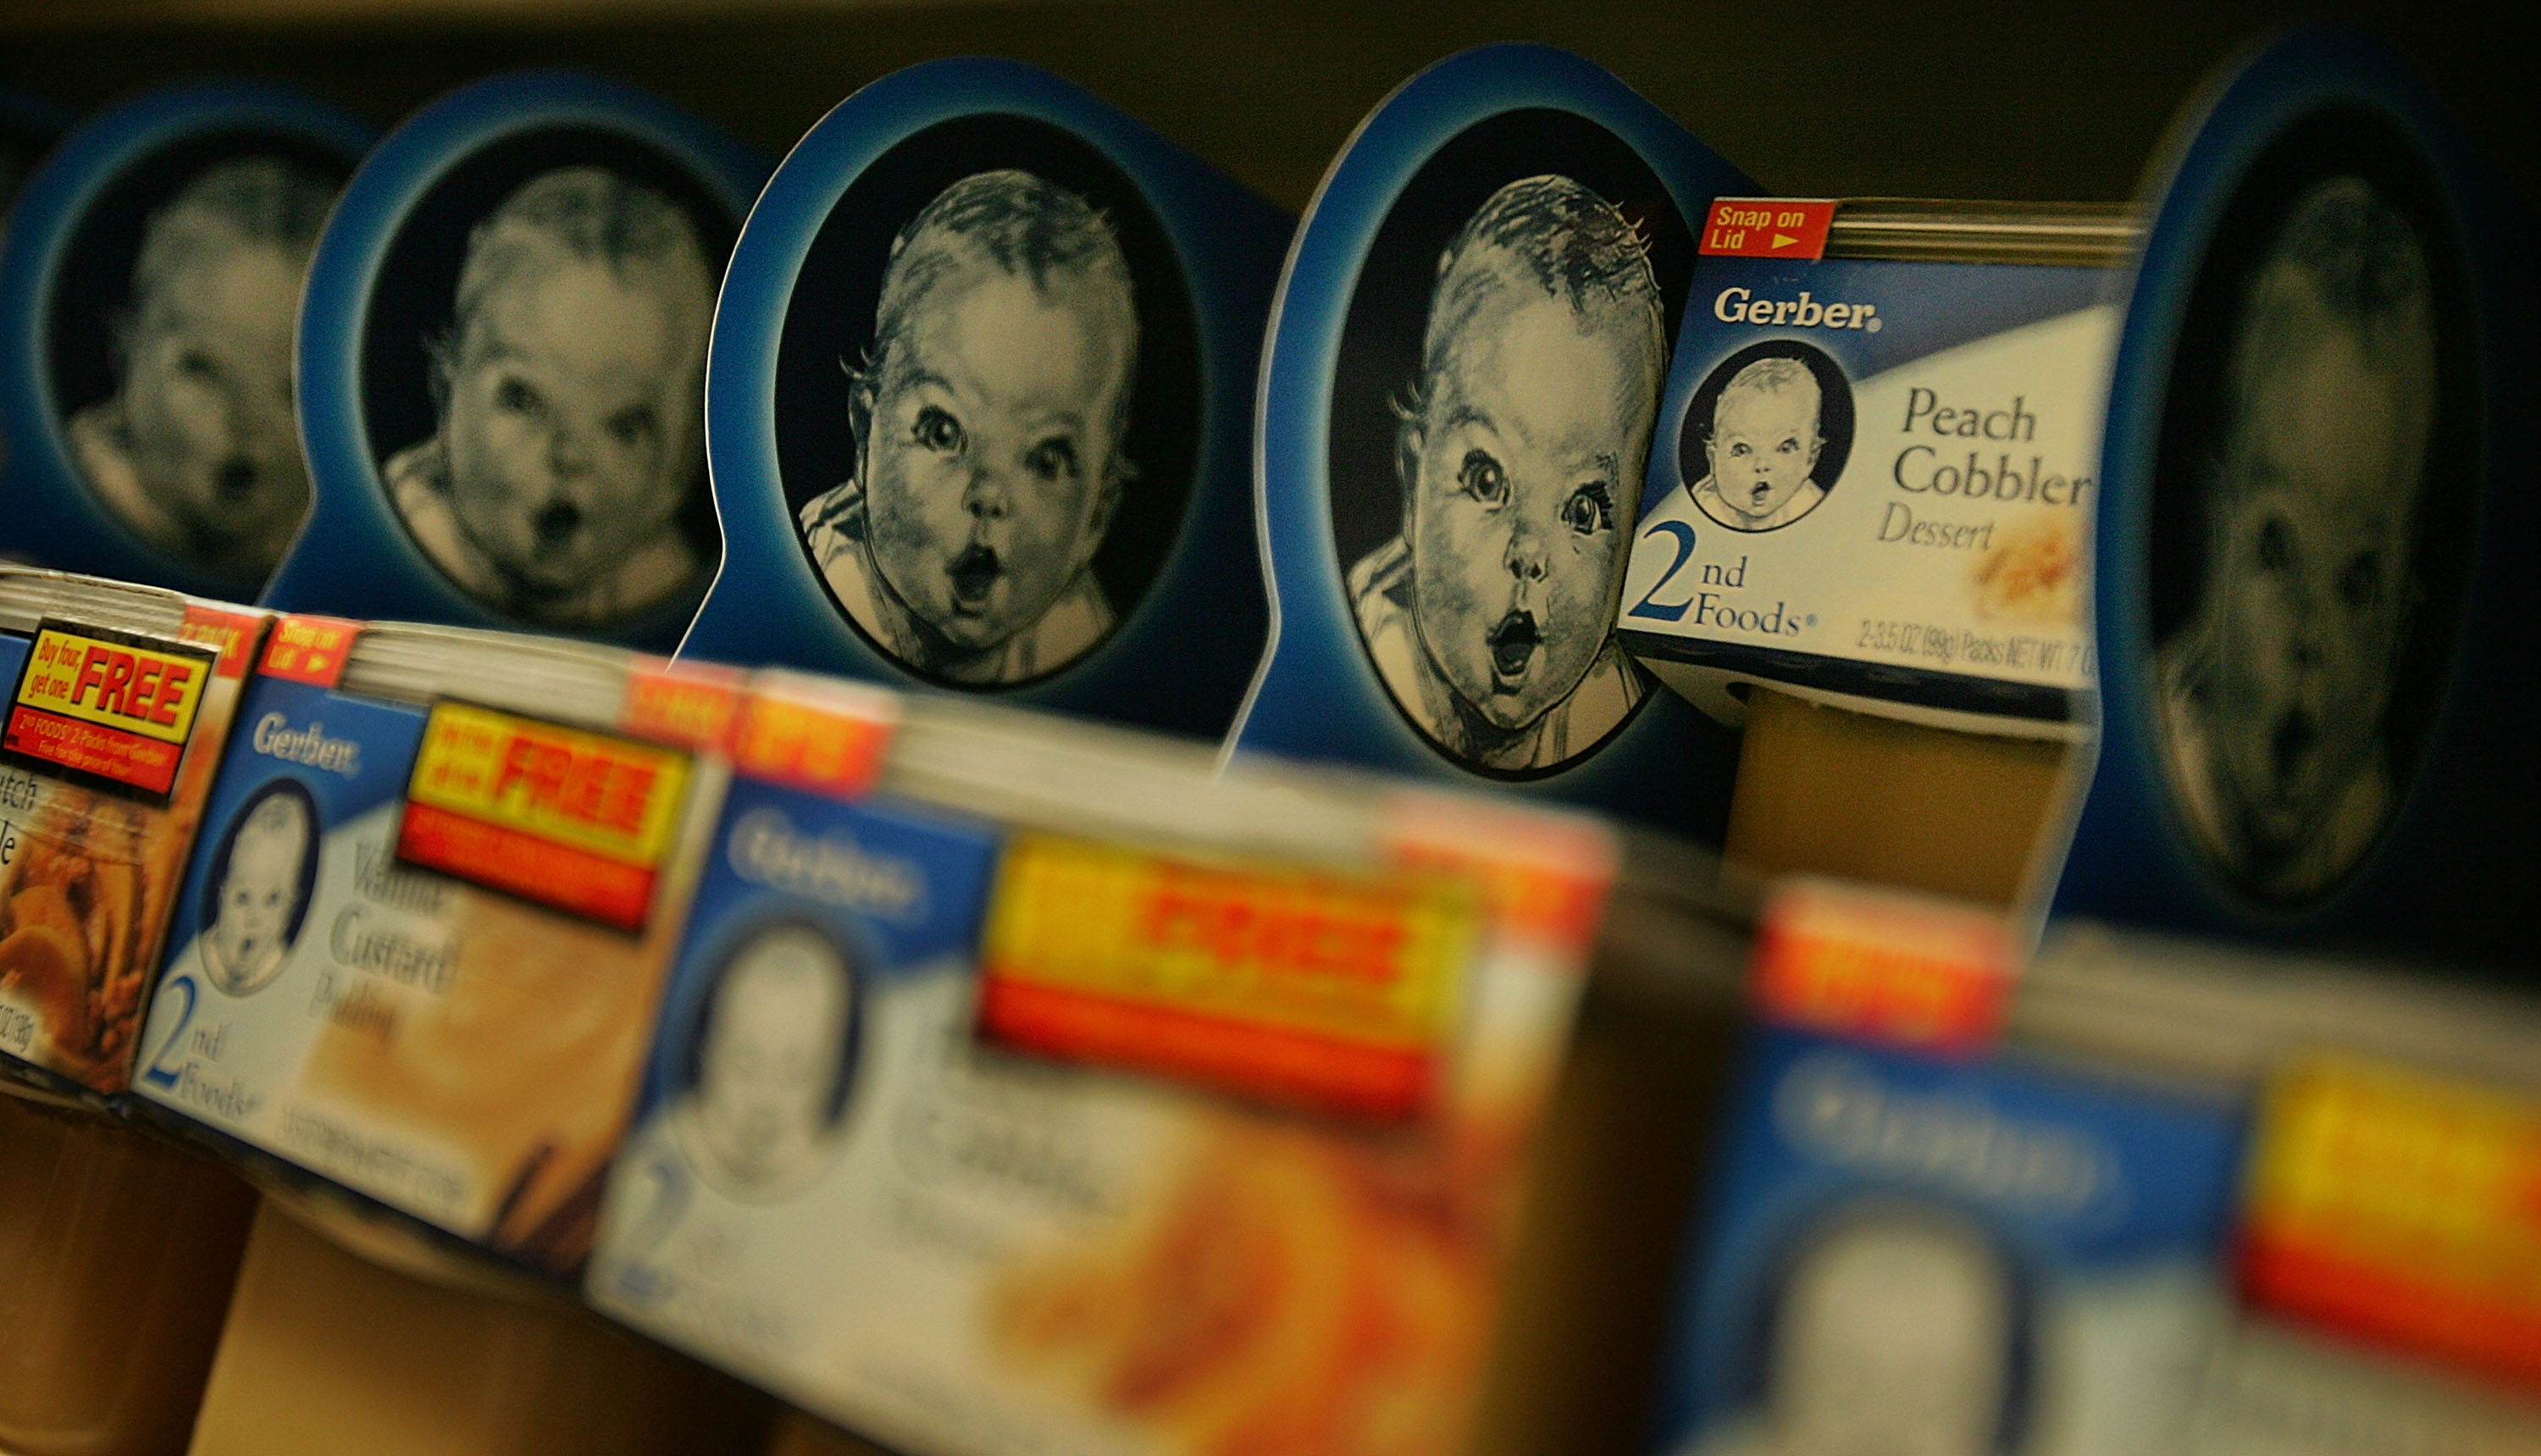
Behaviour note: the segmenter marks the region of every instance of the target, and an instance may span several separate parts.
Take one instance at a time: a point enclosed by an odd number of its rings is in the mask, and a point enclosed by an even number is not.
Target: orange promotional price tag
[[[1482,928],[1480,908],[1465,884],[1437,876],[1386,874],[1361,877],[1278,867],[1198,864],[1120,846],[1051,836],[1023,835],[1005,852],[983,936],[980,1030],[990,1040],[1044,1055],[1163,1074],[1258,1098],[1369,1118],[1406,1119],[1423,1114],[1433,1103]]]
[[[1830,199],[1721,198],[1712,201],[1699,246],[1700,255],[1766,257],[1816,260],[1822,256],[1839,202]]]
[[[1992,1045],[2001,1030],[2014,978],[2014,956],[2008,930],[2000,916],[1977,908],[1906,894],[1806,879],[1785,882],[1770,897],[1760,921],[1750,986],[1757,1014],[1779,1024],[1905,1048],[1952,1054],[1976,1053]]]
[[[46,621],[36,631],[1,733],[0,748],[36,764],[166,802],[192,732],[203,689],[212,675],[216,656],[204,647],[117,631]]]
[[[464,703],[443,701],[432,708],[411,773],[397,852],[400,859],[631,932],[642,927],[658,875],[675,839],[693,765],[687,754],[647,743],[536,720]]]
[[[2242,1289],[2255,1305],[2347,1335],[2428,1355],[2541,1390],[2541,1103],[2398,1067],[2326,1056],[2299,1062],[2274,1083],[2263,1103],[2254,1138],[2238,1253]]]

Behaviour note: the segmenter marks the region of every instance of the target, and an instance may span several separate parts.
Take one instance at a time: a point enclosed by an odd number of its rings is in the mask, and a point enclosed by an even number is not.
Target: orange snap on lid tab
[[[1834,199],[1717,198],[1711,204],[1698,249],[1702,255],[1786,258],[1812,261],[1822,257],[1839,203]]]
[[[277,621],[270,632],[259,672],[268,677],[329,689],[337,686],[362,623],[353,620],[312,616],[289,616]]]
[[[768,673],[752,687],[742,707],[733,742],[734,770],[741,775],[843,799],[858,799],[871,791],[881,775],[890,744],[899,724],[899,701],[886,692],[821,680]]]
[[[1751,998],[1756,1013],[1768,1022],[1914,1050],[1959,1055],[1980,1053],[1997,1042],[2006,1014],[2017,968],[2008,927],[1999,915],[1976,907],[1933,898],[1812,878],[1785,881],[1770,895],[1761,917],[1751,977]]]

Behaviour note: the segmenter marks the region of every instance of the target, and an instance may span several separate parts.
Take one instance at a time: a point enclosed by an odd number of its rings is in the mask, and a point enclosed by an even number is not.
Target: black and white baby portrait
[[[719,549],[704,476],[702,385],[712,310],[733,231],[699,184],[676,164],[631,141],[560,131],[492,146],[458,167],[413,206],[381,270],[365,332],[364,410],[388,500],[426,558],[471,598],[529,626],[603,629],[678,598],[711,573]]]
[[[996,115],[923,131],[876,161],[834,208],[790,301],[777,405],[780,459],[800,539],[835,606],[868,641],[916,676],[960,688],[996,690],[1042,680],[1080,661],[1110,638],[1151,582],[1181,523],[1198,428],[1196,345],[1180,272],[1155,221],[1126,180],[1080,142],[1023,118]],[[1031,164],[965,169],[988,157]]]
[[[1404,317],[1400,296],[1370,291],[1375,253],[1356,289],[1335,387],[1331,488],[1347,591],[1361,641],[1393,701],[1427,740],[1467,767],[1519,776],[1574,763],[1613,735],[1651,689],[1612,629],[1678,304],[1660,278],[1683,286],[1683,225],[1644,169],[1608,162],[1615,196],[1568,171],[1507,175],[1511,151],[1475,148],[1472,131],[1447,145],[1404,191],[1379,238],[1378,251],[1427,251],[1419,317]],[[1342,396],[1373,389],[1391,416],[1381,442],[1356,428]],[[1494,168],[1505,178],[1450,219],[1443,204]]]
[[[2221,264],[2228,293],[2200,284],[2199,302],[2216,301],[2201,338],[2196,306],[2181,354],[2203,349],[2206,364],[2173,377],[2169,425],[2194,422],[2198,439],[2165,428],[2164,480],[2196,491],[2194,517],[2172,504],[2178,556],[2195,563],[2193,583],[2155,571],[2156,691],[2165,754],[2184,821],[2201,849],[2234,884],[2263,901],[2295,902],[2327,892],[2358,863],[2391,818],[2416,751],[2442,652],[2419,646],[2431,626],[2437,641],[2453,593],[2441,564],[2459,553],[2458,514],[2438,503],[2437,457],[2451,431],[2442,419],[2440,262],[2421,214],[2381,180],[2359,173],[2319,169],[2276,186],[2265,215],[2250,219],[2257,247]]]
[[[50,298],[51,365],[70,458],[101,506],[147,546],[251,593],[277,565],[308,512],[311,486],[298,433],[293,369],[298,300],[316,242],[345,176],[341,165],[265,137],[194,139],[137,163],[103,188],[76,227]]]

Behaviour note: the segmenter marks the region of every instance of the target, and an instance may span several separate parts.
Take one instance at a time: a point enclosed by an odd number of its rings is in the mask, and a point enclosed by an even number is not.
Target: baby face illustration
[[[958,655],[993,647],[1035,623],[1090,564],[1120,500],[1118,451],[1134,346],[1134,321],[1124,286],[1080,272],[1054,269],[1040,280],[1004,268],[975,250],[955,243],[923,300],[910,308],[885,350],[859,436],[872,561],[917,623]]]
[[[1900,1220],[1879,1220],[1847,1229],[1814,1250],[1790,1278],[1775,1342],[1771,1411],[1776,1450],[1803,1456],[1973,1456],[1992,1449],[2005,1381],[2010,1294],[2001,1269],[1983,1245],[1953,1229]]]
[[[851,991],[847,970],[835,946],[809,930],[789,929],[770,932],[741,953],[716,991],[694,1098],[695,1124],[705,1154],[739,1187],[758,1188],[784,1181],[812,1165],[827,1128],[829,1103],[843,1051]]]
[[[2214,770],[2227,784],[2253,847],[2288,853],[2321,830],[2352,785],[2374,768],[2415,590],[2410,568],[2424,479],[2433,366],[2432,330],[2421,316],[2385,332],[2403,342],[2376,349],[2366,325],[2331,312],[2316,271],[2282,260],[2264,268],[2253,286],[2254,312],[2267,311],[2262,330],[2245,322],[2238,406],[2214,488],[2221,508],[2209,550],[2210,618],[2218,648],[2208,715]]]
[[[1706,446],[1711,477],[1723,502],[1736,514],[1760,521],[1773,517],[1808,483],[1823,443],[1820,433],[1820,389],[1806,367],[1789,360],[1763,360],[1742,370],[1718,396],[1711,435]],[[1785,365],[1783,370],[1759,373],[1772,363]]]
[[[279,967],[299,904],[303,874],[315,832],[302,801],[285,793],[266,797],[241,826],[233,840],[225,878],[215,892],[215,918],[206,936],[205,959],[215,982],[234,994],[244,994],[262,984]]]
[[[1405,429],[1403,454],[1416,623],[1426,655],[1458,695],[1493,726],[1511,730],[1533,722],[1575,690],[1602,650],[1626,553],[1628,495],[1641,474],[1661,366],[1646,324],[1622,308],[1592,306],[1582,311],[1513,271],[1466,319],[1423,390],[1421,414]]]
[[[308,506],[310,487],[298,440],[293,392],[293,343],[297,305],[307,255],[295,248],[234,238],[188,251],[137,299],[126,338],[121,398],[134,473],[155,503],[205,543],[227,544],[287,536]]]
[[[688,494],[701,408],[698,394],[704,335],[700,300],[685,296],[676,274],[618,268],[603,258],[575,258],[557,246],[544,264],[518,265],[486,291],[461,326],[458,353],[449,372],[444,437],[449,454],[452,503],[464,531],[500,570],[534,590],[570,591],[599,578],[669,527]]]

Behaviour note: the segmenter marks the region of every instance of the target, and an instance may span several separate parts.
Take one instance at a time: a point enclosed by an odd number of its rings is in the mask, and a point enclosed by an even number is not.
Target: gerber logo
[[[1819,303],[1804,289],[1795,300],[1757,299],[1747,287],[1729,287],[1716,295],[1712,312],[1723,323],[1776,327],[1847,328],[1878,333],[1884,326],[1875,305],[1866,303]]]
[[[867,854],[847,836],[803,837],[780,810],[761,807],[736,822],[727,842],[727,856],[734,873],[745,880],[883,919],[908,920],[922,913],[924,896],[922,871],[907,859]]]
[[[1817,1157],[1863,1173],[1929,1184],[1981,1201],[2066,1216],[2077,1215],[2116,1197],[2119,1178],[2115,1158],[2093,1139],[2063,1128],[2006,1117],[1974,1095],[1921,1095],[1888,1087],[1871,1068],[1854,1058],[1829,1053],[1812,1056],[1788,1068],[1776,1091],[1776,1121],[1789,1141]]]

